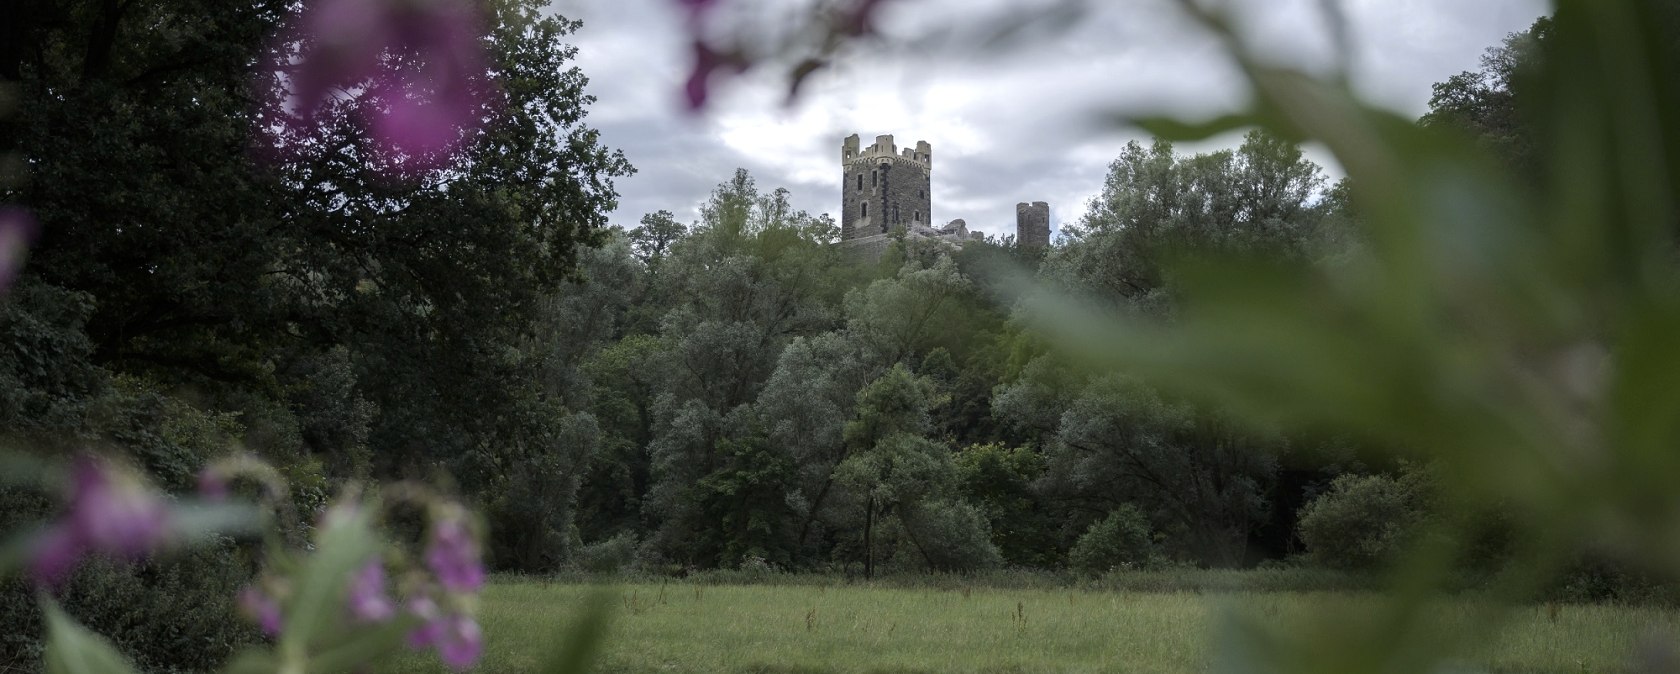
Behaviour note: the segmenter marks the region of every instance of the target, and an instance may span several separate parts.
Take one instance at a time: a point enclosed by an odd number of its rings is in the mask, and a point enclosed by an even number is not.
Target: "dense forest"
[[[591,99],[565,39],[577,24],[542,12],[532,0],[497,0],[490,76],[506,104],[448,169],[393,182],[353,123],[361,99],[342,99],[326,135],[285,140],[298,151],[260,158],[256,135],[281,133],[260,103],[273,80],[251,79],[287,2],[16,2],[0,65],[15,104],[0,124],[0,150],[29,167],[4,175],[4,202],[25,204],[46,224],[0,310],[0,426],[13,449],[59,458],[90,445],[129,456],[166,490],[187,494],[205,462],[238,451],[262,456],[289,479],[301,529],[339,485],[413,478],[446,484],[483,510],[495,569],[528,573],[637,570],[658,574],[745,567],[866,575],[1017,568],[1090,573],[1163,565],[1237,567],[1304,559],[1335,567],[1370,568],[1431,508],[1431,467],[1393,463],[1340,438],[1257,433],[1225,414],[1066,354],[1032,317],[1033,288],[1080,300],[1095,310],[1172,321],[1185,307],[1166,262],[1209,254],[1309,260],[1332,267],[1362,246],[1346,193],[1292,143],[1255,130],[1234,149],[1186,155],[1167,142],[1128,145],[1085,214],[1042,251],[992,237],[954,249],[901,236],[878,262],[850,257],[831,218],[792,209],[787,190],[763,188],[744,170],[722,180],[692,224],[661,211],[613,228],[614,181],[634,170],[583,122]],[[252,571],[238,540],[219,548],[130,570],[92,566],[80,575],[65,604],[155,661],[173,661],[165,640],[100,607],[120,592],[152,614],[194,610],[204,642],[234,644],[239,626],[206,619]],[[1535,141],[1516,104],[1523,69],[1548,31],[1545,20],[1490,51],[1481,68],[1441,83],[1421,125],[1478,142],[1520,171],[1532,170]],[[51,503],[31,489],[4,487],[0,519],[8,527],[37,518]],[[25,587],[10,586],[0,625],[33,625]],[[33,643],[27,626],[0,637],[12,649]]]

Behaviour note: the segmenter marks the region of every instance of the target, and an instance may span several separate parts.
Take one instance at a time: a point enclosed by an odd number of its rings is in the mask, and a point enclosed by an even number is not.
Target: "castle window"
[[[862,192],[863,188],[863,176],[861,173],[857,175],[857,190]]]
[[[868,218],[868,203],[866,202],[862,204],[862,210],[861,217]]]
[[[913,222],[918,223],[920,222],[920,215],[919,211],[913,211]]]
[[[874,187],[879,185],[879,171],[877,170],[872,172],[871,177],[871,186]]]

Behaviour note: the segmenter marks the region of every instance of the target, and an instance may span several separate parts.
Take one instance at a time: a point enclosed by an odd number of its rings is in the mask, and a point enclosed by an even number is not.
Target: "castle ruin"
[[[841,150],[842,180],[841,243],[872,259],[884,252],[895,230],[903,230],[907,237],[940,241],[953,248],[984,237],[981,231],[969,231],[965,220],[955,219],[941,227],[934,227],[931,190],[932,148],[927,141],[918,141],[915,148],[898,149],[891,135],[878,135],[873,145],[863,148],[859,134],[843,139]],[[1017,243],[1022,246],[1047,246],[1049,241],[1049,207],[1044,201],[1017,205]]]

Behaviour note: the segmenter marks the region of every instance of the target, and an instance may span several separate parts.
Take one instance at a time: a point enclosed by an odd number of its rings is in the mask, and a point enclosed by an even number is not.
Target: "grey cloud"
[[[689,58],[671,0],[564,0],[555,8],[586,23],[577,37],[581,64],[599,101],[590,118],[608,145],[623,149],[640,173],[620,183],[621,207],[613,222],[632,224],[645,212],[666,208],[691,221],[700,202],[738,166],[750,169],[763,190],[788,186],[796,207],[817,213],[838,211],[838,144],[846,134],[893,134],[901,146],[924,138],[935,144],[935,218],[960,218],[991,234],[1012,234],[1016,201],[1050,201],[1054,224],[1076,220],[1100,188],[1109,163],[1135,131],[1098,123],[1100,112],[1208,114],[1237,105],[1247,94],[1210,39],[1192,32],[1157,0],[1093,5],[1105,8],[1066,32],[999,56],[971,48],[963,35],[890,58],[857,58],[818,78],[793,108],[783,108],[782,82],[770,72],[722,88],[703,119],[690,118],[677,103]],[[1348,0],[1355,84],[1374,100],[1412,116],[1424,111],[1433,83],[1475,66],[1482,51],[1548,10],[1540,0]],[[1323,69],[1330,66],[1331,43],[1316,0],[1247,0],[1253,42],[1281,60]],[[885,19],[886,25],[912,32],[1013,4],[1006,0],[904,0]]]

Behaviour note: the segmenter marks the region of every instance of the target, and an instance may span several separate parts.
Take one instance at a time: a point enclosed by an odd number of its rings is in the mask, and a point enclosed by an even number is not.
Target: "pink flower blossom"
[[[11,284],[23,267],[28,247],[38,231],[38,223],[28,210],[13,206],[0,207],[0,294],[7,292]]]
[[[446,665],[459,671],[471,668],[482,654],[483,644],[481,630],[473,617],[465,613],[443,613],[430,595],[421,594],[410,598],[406,607],[407,611],[421,621],[421,625],[408,634],[407,643],[413,649],[435,648]]]
[[[690,14],[691,21],[696,20],[701,16],[714,8],[719,4],[719,0],[676,0],[676,3],[687,10]]]
[[[348,602],[351,615],[356,619],[363,622],[382,622],[394,616],[395,607],[386,592],[384,565],[380,560],[374,559],[353,575],[350,582]]]
[[[746,71],[749,66],[748,61],[738,53],[718,51],[701,39],[696,38],[693,43],[695,61],[685,86],[686,102],[691,110],[698,110],[704,106],[709,98],[710,87],[715,73],[721,70],[726,75],[737,75]]]
[[[212,466],[201,471],[198,476],[198,493],[209,501],[218,502],[226,501],[229,495],[229,480],[224,471]]]
[[[76,462],[73,479],[71,523],[83,542],[93,550],[131,559],[150,553],[162,542],[166,534],[167,512],[164,501],[132,476],[119,472],[106,462],[85,455]]]
[[[169,535],[168,511],[162,497],[148,488],[135,476],[91,455],[81,455],[74,463],[68,498],[68,512],[39,539],[32,552],[30,568],[38,583],[49,587],[63,581],[82,556],[91,553],[105,554],[121,559],[133,559],[152,553]]]
[[[482,587],[485,579],[485,572],[481,562],[478,542],[469,528],[464,514],[452,514],[441,517],[433,524],[430,541],[426,551],[426,564],[446,590],[453,592],[473,592]]]
[[[277,599],[265,592],[258,585],[247,586],[239,595],[239,604],[242,612],[256,622],[263,634],[271,638],[277,637],[281,631],[283,620],[281,608]]]
[[[302,47],[295,59],[285,47],[276,50],[283,62],[275,68],[285,75],[298,132],[308,135],[327,124],[332,101],[360,97],[357,110],[377,149],[387,156],[397,173],[416,173],[443,167],[481,124],[489,101],[486,80],[488,63],[480,41],[484,34],[474,0],[312,0],[302,9],[288,36]]]
[[[460,614],[445,617],[439,633],[437,647],[439,656],[448,667],[460,671],[473,667],[483,651],[483,640],[479,626],[471,616]]]
[[[418,650],[433,646],[441,636],[442,625],[441,620],[442,615],[435,601],[429,596],[422,594],[411,597],[406,606],[409,613],[421,621],[421,625],[409,633],[407,641],[410,648]]]
[[[839,32],[850,37],[857,37],[874,33],[874,16],[886,0],[857,0],[856,4],[852,7],[850,11],[843,14],[839,27]]]
[[[34,544],[30,568],[31,575],[38,584],[49,587],[57,586],[65,581],[84,553],[84,546],[70,527],[55,527],[46,531]]]

